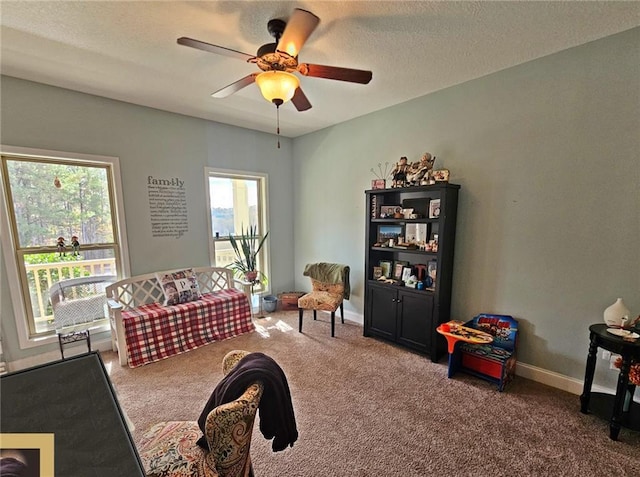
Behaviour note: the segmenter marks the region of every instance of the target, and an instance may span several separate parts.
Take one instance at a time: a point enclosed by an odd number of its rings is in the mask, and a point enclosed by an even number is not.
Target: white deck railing
[[[46,331],[47,323],[53,320],[53,315],[49,313],[51,309],[49,305],[49,289],[56,282],[64,279],[95,275],[118,275],[114,258],[68,261],[40,264],[25,264],[30,291],[34,320],[38,331]]]

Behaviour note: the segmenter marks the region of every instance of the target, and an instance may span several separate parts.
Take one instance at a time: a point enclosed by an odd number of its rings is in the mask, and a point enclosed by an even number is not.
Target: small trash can
[[[277,307],[277,300],[278,300],[276,296],[268,295],[263,297],[263,306],[265,311],[268,312],[275,312]]]

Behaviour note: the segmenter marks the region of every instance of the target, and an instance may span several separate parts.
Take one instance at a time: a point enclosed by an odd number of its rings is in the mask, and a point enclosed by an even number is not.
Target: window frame
[[[215,266],[215,242],[229,242],[228,238],[221,237],[217,238],[214,235],[211,217],[211,193],[209,179],[212,177],[218,177],[234,179],[255,180],[258,182],[258,219],[260,222],[260,230],[264,233],[269,231],[268,174],[264,173],[236,170],[210,167],[205,167],[205,185],[207,205],[206,209],[207,213],[207,228],[210,266]],[[261,284],[255,284],[253,291],[258,294],[269,294],[271,289],[271,266],[270,259],[271,255],[270,240],[266,240],[260,252],[260,261],[264,267],[262,271],[268,278],[266,287]]]
[[[116,253],[119,254],[121,268],[120,273],[121,277],[130,276],[130,264],[127,239],[125,215],[119,158],[115,157],[30,148],[6,145],[0,145],[0,155],[26,159],[34,159],[55,162],[78,163],[91,163],[102,166],[106,166],[109,181],[113,191],[112,218],[116,227],[114,239],[117,245]],[[5,182],[4,174],[0,174],[0,182],[2,186],[2,194],[0,194],[0,224],[2,249],[6,267],[7,277],[20,349],[27,349],[57,342],[55,331],[50,334],[31,336],[28,322],[27,301],[24,295],[22,270],[18,263],[18,242],[10,215],[10,207],[8,203],[8,186]],[[96,332],[109,331],[109,323],[94,328]]]

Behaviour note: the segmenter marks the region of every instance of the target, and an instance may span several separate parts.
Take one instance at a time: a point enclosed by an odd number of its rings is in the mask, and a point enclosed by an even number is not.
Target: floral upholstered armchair
[[[306,265],[304,275],[311,277],[312,287],[312,291],[304,295],[298,299],[299,319],[299,332],[302,332],[303,314],[305,309],[313,310],[314,321],[316,320],[318,310],[331,312],[331,336],[335,337],[335,312],[339,306],[341,313],[341,321],[344,325],[344,319],[343,300],[350,298],[350,290],[349,277],[350,267],[345,265],[333,263],[328,263],[321,262]]]
[[[159,422],[145,433],[139,446],[140,454],[147,477],[245,477],[252,475],[250,455],[249,453],[255,418],[263,391],[263,383],[257,382],[248,387],[244,394],[234,401],[218,406],[208,414],[205,426],[205,435],[210,451],[205,450],[196,444],[202,434],[196,421]],[[223,360],[223,371],[225,375],[249,352],[236,350],[227,354]]]

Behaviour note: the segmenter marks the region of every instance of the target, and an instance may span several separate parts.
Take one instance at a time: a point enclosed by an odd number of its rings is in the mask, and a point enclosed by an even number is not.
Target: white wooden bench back
[[[121,280],[106,288],[106,293],[109,298],[118,302],[122,305],[124,311],[138,307],[145,304],[164,302],[164,294],[161,286],[156,276],[176,271],[180,269],[166,271],[137,276]],[[209,293],[220,290],[233,288],[233,272],[228,268],[205,267],[192,267],[196,275],[201,294]]]

